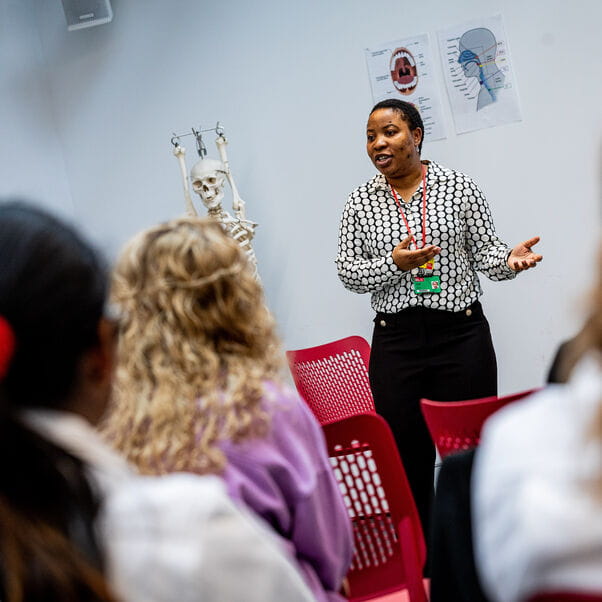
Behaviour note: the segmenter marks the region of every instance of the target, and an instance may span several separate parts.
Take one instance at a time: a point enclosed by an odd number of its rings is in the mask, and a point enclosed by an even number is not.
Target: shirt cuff
[[[514,270],[508,265],[508,261],[509,257],[512,252],[512,249],[508,249],[507,253],[504,256],[503,271],[504,269],[505,274],[512,278],[516,276],[519,272],[519,271]]]

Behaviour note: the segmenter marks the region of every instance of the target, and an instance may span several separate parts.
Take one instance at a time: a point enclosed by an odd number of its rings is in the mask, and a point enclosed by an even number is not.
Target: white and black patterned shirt
[[[456,312],[465,309],[477,300],[482,291],[476,271],[480,271],[493,281],[515,278],[516,274],[506,263],[511,249],[497,237],[488,204],[482,192],[468,176],[432,162],[424,162],[427,166],[426,185],[427,206],[426,215],[426,243],[441,247],[441,252],[435,259],[435,274],[441,278],[441,292],[437,294],[415,294],[410,272],[398,269],[392,258],[392,251],[397,244],[408,236],[408,231],[385,177],[380,173],[352,192],[344,208],[340,226],[336,263],[340,279],[346,288],[357,293],[371,292],[371,305],[376,312],[395,313],[412,306],[419,306]],[[422,184],[408,203],[401,203],[412,234],[422,243]]]

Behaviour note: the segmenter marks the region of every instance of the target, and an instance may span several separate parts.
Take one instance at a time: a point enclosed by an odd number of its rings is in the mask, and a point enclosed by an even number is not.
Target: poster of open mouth
[[[440,100],[441,94],[434,73],[428,36],[424,34],[409,38],[385,43],[372,48],[367,48],[365,52],[374,103],[391,98],[397,98],[414,104],[420,112],[425,126],[425,140],[430,141],[446,138],[446,131],[442,117]]]

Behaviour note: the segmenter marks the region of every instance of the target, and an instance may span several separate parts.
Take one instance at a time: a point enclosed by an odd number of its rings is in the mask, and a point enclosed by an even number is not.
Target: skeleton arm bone
[[[245,212],[245,204],[239,194],[230,170],[226,152],[227,140],[221,133],[216,140],[216,145],[220,154],[220,158],[225,168],[228,181],[230,184],[232,190],[233,200],[232,207],[238,220],[246,221]]]
[[[196,216],[197,214],[192,201],[188,184],[188,179],[185,158],[186,149],[178,145],[174,145],[173,153],[178,160],[183,184],[184,194],[187,214],[191,216]]]

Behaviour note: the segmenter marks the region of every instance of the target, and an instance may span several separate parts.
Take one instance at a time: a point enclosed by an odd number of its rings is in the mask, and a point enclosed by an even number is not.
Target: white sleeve
[[[245,511],[237,508],[227,496],[222,482],[216,477],[176,474],[163,477],[140,477],[107,500],[100,525],[107,558],[107,575],[117,595],[126,602],[189,602],[222,600],[230,602],[298,602],[308,602],[315,600],[297,571],[284,555],[276,537]]]
[[[476,565],[488,598],[495,602],[517,602],[528,599],[533,593],[545,591],[602,591],[602,527],[600,499],[591,484],[600,474],[600,445],[591,435],[591,429],[598,414],[602,390],[599,363],[592,366],[585,362],[576,368],[569,384],[549,386],[532,397],[510,404],[487,420],[475,458],[472,481],[472,502],[473,534]]]

